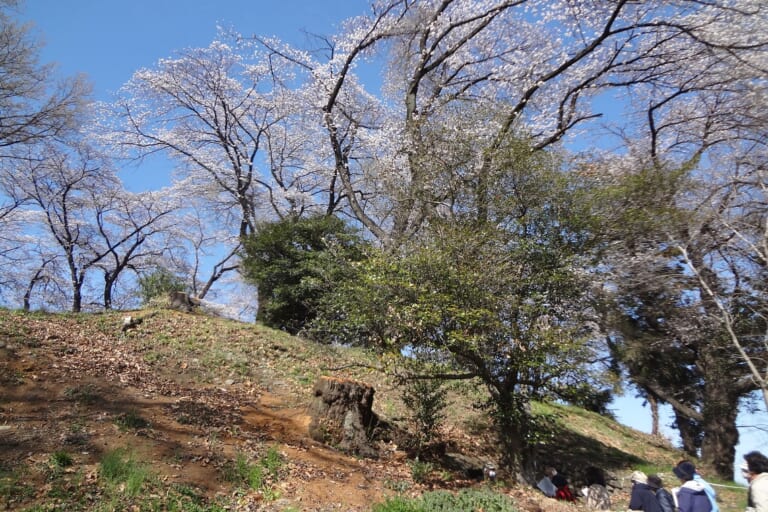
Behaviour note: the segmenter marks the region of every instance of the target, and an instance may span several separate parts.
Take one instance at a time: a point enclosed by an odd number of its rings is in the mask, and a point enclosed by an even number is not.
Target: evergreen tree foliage
[[[709,463],[722,478],[731,478],[738,432],[736,422],[740,402],[757,388],[744,358],[734,357],[734,348],[713,300],[708,296],[690,266],[692,260],[719,293],[729,314],[733,331],[752,354],[764,353],[764,346],[756,334],[765,331],[761,311],[765,302],[763,294],[748,281],[752,271],[748,259],[731,256],[733,236],[718,227],[710,205],[720,203],[719,216],[728,204],[735,193],[717,190],[694,160],[679,165],[652,163],[617,175],[601,188],[599,205],[607,245],[603,261],[606,283],[606,295],[613,303],[612,318],[605,322],[609,350],[641,393],[654,401],[671,404],[685,451]],[[742,205],[742,214],[748,210]]]
[[[292,217],[272,223],[262,224],[257,233],[244,240],[243,267],[245,277],[258,286],[259,300],[258,320],[271,327],[284,330],[293,334],[300,332],[316,315],[319,302],[339,284],[351,276],[351,264],[363,258],[365,244],[356,232],[336,216],[317,216],[304,218]]]
[[[169,270],[164,268],[158,268],[152,272],[139,278],[138,283],[143,304],[147,304],[154,298],[161,297],[171,292],[179,291],[185,291],[187,288],[183,279]]]

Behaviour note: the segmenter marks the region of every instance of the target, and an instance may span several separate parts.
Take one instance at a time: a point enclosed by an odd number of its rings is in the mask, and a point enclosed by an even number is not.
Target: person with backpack
[[[556,488],[555,498],[558,500],[569,501],[573,502],[576,501],[576,497],[570,489],[567,480],[563,475],[558,473],[551,478],[552,482]]]
[[[557,489],[553,483],[552,484],[552,479],[557,473],[556,469],[552,467],[546,467],[544,471],[544,476],[537,484],[537,486],[546,496],[554,498],[557,491]]]
[[[693,480],[702,485],[711,505],[711,512],[719,512],[719,507],[717,499],[717,495],[714,489],[701,475],[693,463],[688,460],[683,460],[678,463],[677,468],[682,466],[685,468],[685,472],[693,471]]]
[[[663,483],[661,479],[658,475],[649,475],[647,478],[647,483],[655,493],[658,502],[662,512],[675,512],[677,507],[673,495],[663,487]]]

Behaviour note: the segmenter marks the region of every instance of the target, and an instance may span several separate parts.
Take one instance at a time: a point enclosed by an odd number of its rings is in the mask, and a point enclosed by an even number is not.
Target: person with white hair
[[[557,490],[556,486],[552,483],[552,479],[557,473],[556,469],[552,467],[546,467],[544,471],[544,476],[537,484],[537,486],[546,496],[554,498]]]
[[[646,474],[641,471],[634,471],[630,478],[632,485],[630,501],[628,508],[633,511],[656,512],[662,512],[654,490],[648,484],[647,478]]]

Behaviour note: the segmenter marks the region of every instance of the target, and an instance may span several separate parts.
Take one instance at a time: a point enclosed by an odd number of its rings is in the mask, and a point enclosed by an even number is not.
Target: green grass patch
[[[128,411],[119,415],[115,419],[115,424],[122,430],[137,430],[150,427],[150,423],[138,414],[138,412],[131,410],[133,411]]]
[[[0,504],[4,505],[7,509],[13,509],[12,504],[26,500],[34,496],[36,491],[35,487],[25,482],[25,472],[24,468],[14,469],[15,470],[0,469]]]
[[[113,486],[120,486],[128,496],[136,496],[141,490],[145,483],[149,480],[151,475],[146,465],[139,462],[130,453],[123,449],[118,449],[106,453],[100,463],[100,477],[107,483]]]
[[[389,498],[383,503],[375,504],[372,508],[372,512],[429,512],[434,511],[455,512],[476,511],[481,510],[485,512],[518,512],[514,502],[508,497],[502,494],[486,490],[467,489],[454,493],[447,491],[435,491],[426,493],[417,498],[407,498],[400,496]]]
[[[281,471],[284,466],[284,462],[281,455],[275,447],[270,447],[264,455],[256,461],[252,461],[242,452],[237,453],[235,460],[230,462],[223,467],[223,479],[230,483],[246,487],[259,492],[268,500],[277,499],[278,495],[273,486],[281,479]]]

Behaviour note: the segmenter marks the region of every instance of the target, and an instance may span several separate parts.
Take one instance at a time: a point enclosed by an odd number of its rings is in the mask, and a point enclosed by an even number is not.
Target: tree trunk
[[[315,384],[313,401],[309,409],[311,420],[309,427],[309,434],[313,439],[338,448],[346,452],[366,457],[376,457],[378,453],[375,447],[371,445],[372,432],[378,423],[378,419],[372,410],[374,390],[370,385],[350,380],[322,376]]]
[[[77,313],[81,312],[82,306],[82,300],[81,287],[75,285],[73,291],[72,308],[72,312]]]
[[[521,396],[512,391],[501,393],[494,398],[496,405],[495,417],[499,440],[503,448],[504,464],[512,474],[516,475],[520,481],[531,477],[536,455],[533,451],[529,451],[526,441],[526,436],[529,425],[530,417],[528,409],[529,404],[523,400]]]
[[[659,415],[659,406],[658,401],[654,395],[648,394],[646,398],[649,404],[651,410],[652,422],[651,434],[655,436],[660,436]]]
[[[674,412],[676,420],[676,425],[681,438],[683,451],[691,457],[698,457],[698,448],[700,444],[701,432],[700,425],[696,421],[691,419],[675,409]]]
[[[702,462],[715,470],[717,476],[725,480],[734,480],[733,468],[735,457],[735,447],[738,443],[739,435],[736,424],[739,400],[730,396],[727,387],[716,382],[708,383],[706,387],[703,412],[704,416],[703,428],[704,436],[702,443],[701,456]]]
[[[109,273],[105,273],[104,295],[103,300],[105,310],[112,310],[112,292],[114,285],[115,279]]]

